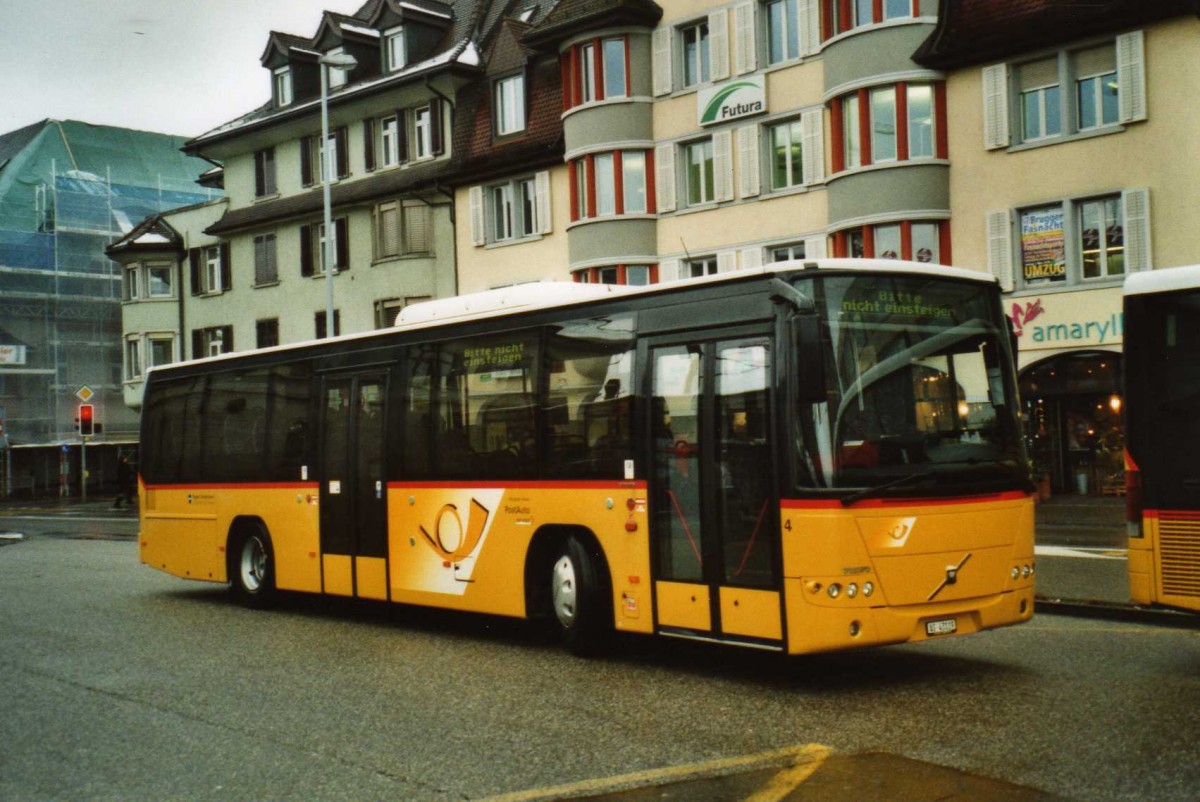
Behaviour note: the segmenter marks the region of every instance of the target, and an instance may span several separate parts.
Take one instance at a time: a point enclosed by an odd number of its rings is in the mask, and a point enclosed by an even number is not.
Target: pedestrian
[[[128,454],[122,454],[119,458],[117,469],[118,494],[112,508],[120,508],[123,502],[132,505],[133,481],[133,470],[129,463]]]

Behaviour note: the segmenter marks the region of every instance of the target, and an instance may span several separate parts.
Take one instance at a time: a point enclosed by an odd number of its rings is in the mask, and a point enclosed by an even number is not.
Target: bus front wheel
[[[237,534],[233,540],[233,546],[230,550],[230,579],[232,593],[237,601],[250,607],[263,607],[269,604],[275,593],[273,560],[273,551],[269,536],[259,528]]]
[[[586,546],[576,536],[569,536],[564,541],[551,568],[551,598],[554,616],[565,643],[572,652],[578,655],[592,655],[601,650],[611,627],[611,615],[607,613],[609,604],[600,569],[600,559],[590,554]]]

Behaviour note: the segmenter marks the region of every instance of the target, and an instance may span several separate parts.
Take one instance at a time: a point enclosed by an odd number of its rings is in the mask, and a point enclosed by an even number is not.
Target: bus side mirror
[[[820,320],[816,314],[803,314],[792,317],[790,321],[791,341],[796,351],[797,356],[796,360],[795,393],[797,401],[804,403],[820,403],[826,401],[824,367]]]

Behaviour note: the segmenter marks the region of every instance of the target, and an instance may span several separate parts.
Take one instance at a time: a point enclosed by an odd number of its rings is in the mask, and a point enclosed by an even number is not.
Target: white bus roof
[[[829,258],[784,261],[741,270],[644,286],[589,284],[565,281],[547,281],[530,283],[418,303],[406,307],[399,313],[391,330],[410,330],[502,316],[509,314],[587,302],[604,298],[632,297],[669,291],[678,288],[718,284],[737,279],[776,273],[810,270],[853,270],[869,273],[918,274],[968,280],[995,285],[997,280],[989,273],[934,264],[888,259]],[[384,329],[343,335],[328,339],[290,343],[252,351],[240,351],[158,366],[146,372],[168,371],[187,365],[236,359],[255,353],[283,352],[328,342],[341,342],[372,338],[388,330]]]
[[[552,281],[515,285],[499,289],[417,303],[402,309],[395,322],[395,328],[413,329],[453,322],[483,319],[508,313],[541,309],[615,296],[627,297],[662,292],[675,288],[713,284],[751,276],[810,269],[850,269],[868,272],[935,275],[994,284],[997,280],[990,274],[946,266],[890,259],[815,259],[778,262],[759,267],[644,286],[607,285]]]
[[[1124,295],[1156,293],[1200,288],[1200,265],[1191,265],[1132,273],[1125,278]]]

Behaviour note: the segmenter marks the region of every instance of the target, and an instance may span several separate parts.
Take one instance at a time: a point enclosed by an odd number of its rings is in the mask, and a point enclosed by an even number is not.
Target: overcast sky
[[[194,137],[261,105],[270,95],[269,73],[259,63],[271,30],[309,37],[315,34],[324,10],[352,15],[364,0],[0,0],[0,134],[46,119],[65,119]]]

